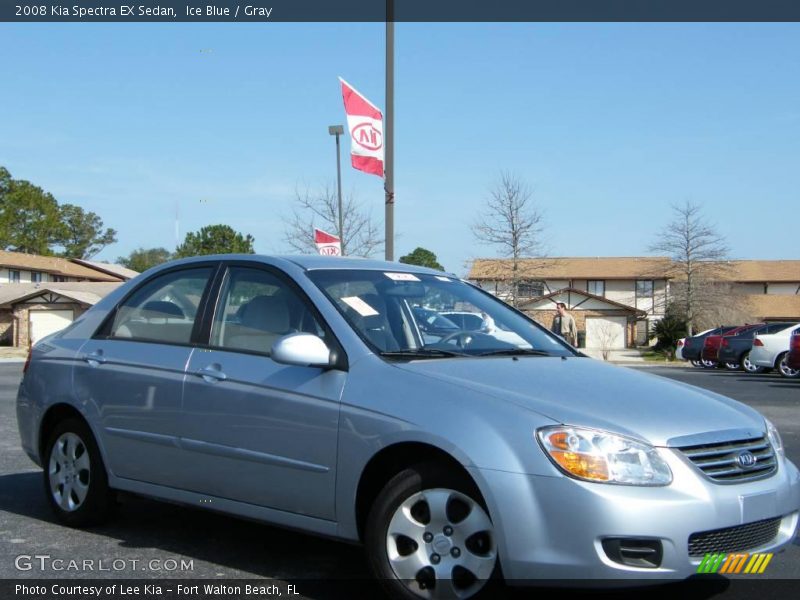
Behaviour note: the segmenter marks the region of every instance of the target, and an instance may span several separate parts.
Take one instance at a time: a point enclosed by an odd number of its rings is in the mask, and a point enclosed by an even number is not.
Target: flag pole
[[[386,0],[386,100],[386,112],[384,125],[385,167],[385,257],[386,261],[394,261],[394,166],[393,162],[394,156],[393,138],[394,108],[394,0]]]

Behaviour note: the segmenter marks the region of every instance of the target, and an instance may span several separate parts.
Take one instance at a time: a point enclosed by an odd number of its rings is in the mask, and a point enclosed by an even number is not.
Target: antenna
[[[174,230],[175,236],[175,248],[177,249],[180,244],[179,229],[179,202],[177,199],[175,202],[175,232]]]

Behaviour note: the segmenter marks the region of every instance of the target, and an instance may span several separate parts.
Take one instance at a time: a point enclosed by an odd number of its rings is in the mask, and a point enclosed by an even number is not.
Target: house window
[[[42,275],[44,275],[40,272],[31,272],[31,282],[36,283],[38,283],[42,282]]]
[[[588,280],[587,285],[587,289],[588,293],[601,297],[605,295],[605,280]]]
[[[55,282],[65,282],[67,281],[66,277],[58,275],[52,275],[52,281]]]
[[[544,283],[541,281],[523,281],[518,284],[518,293],[520,297],[532,298],[542,296],[544,295]]]
[[[637,280],[636,285],[636,296],[639,298],[652,298],[654,293],[654,284],[653,280]]]
[[[19,283],[20,281],[20,271],[16,270],[9,270],[8,279],[9,283]]]

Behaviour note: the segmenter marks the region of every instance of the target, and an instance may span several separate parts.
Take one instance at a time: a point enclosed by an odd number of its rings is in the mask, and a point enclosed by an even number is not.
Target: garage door
[[[50,311],[36,310],[31,310],[29,313],[31,342],[35,343],[44,337],[60,330],[64,328],[73,321],[73,310],[54,310]]]
[[[586,317],[586,344],[587,348],[591,348],[600,349],[604,348],[613,349],[624,349],[626,346],[625,341],[626,337],[625,334],[627,319],[626,317]]]

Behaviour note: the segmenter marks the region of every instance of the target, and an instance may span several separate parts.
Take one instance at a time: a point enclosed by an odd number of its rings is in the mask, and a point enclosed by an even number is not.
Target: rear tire
[[[763,373],[766,369],[763,367],[755,365],[751,362],[749,357],[751,353],[747,352],[742,358],[741,364],[743,369],[746,373],[755,374]]]
[[[499,573],[496,544],[491,521],[476,485],[468,477],[436,464],[422,463],[402,471],[389,481],[376,499],[368,516],[365,532],[365,547],[368,562],[375,576],[392,598],[408,600],[423,598],[468,598],[480,594],[489,594],[487,583]]]
[[[717,362],[704,359],[701,359],[701,364],[703,368],[710,369],[717,367]]]
[[[741,369],[741,363],[737,362],[726,362],[725,365],[724,365],[726,369],[733,371],[737,371]]]
[[[83,420],[76,418],[69,418],[58,424],[51,433],[47,442],[43,458],[45,491],[47,499],[57,519],[64,524],[75,527],[82,527],[100,523],[106,519],[114,503],[114,493],[108,486],[107,473],[94,438],[88,426]]]

